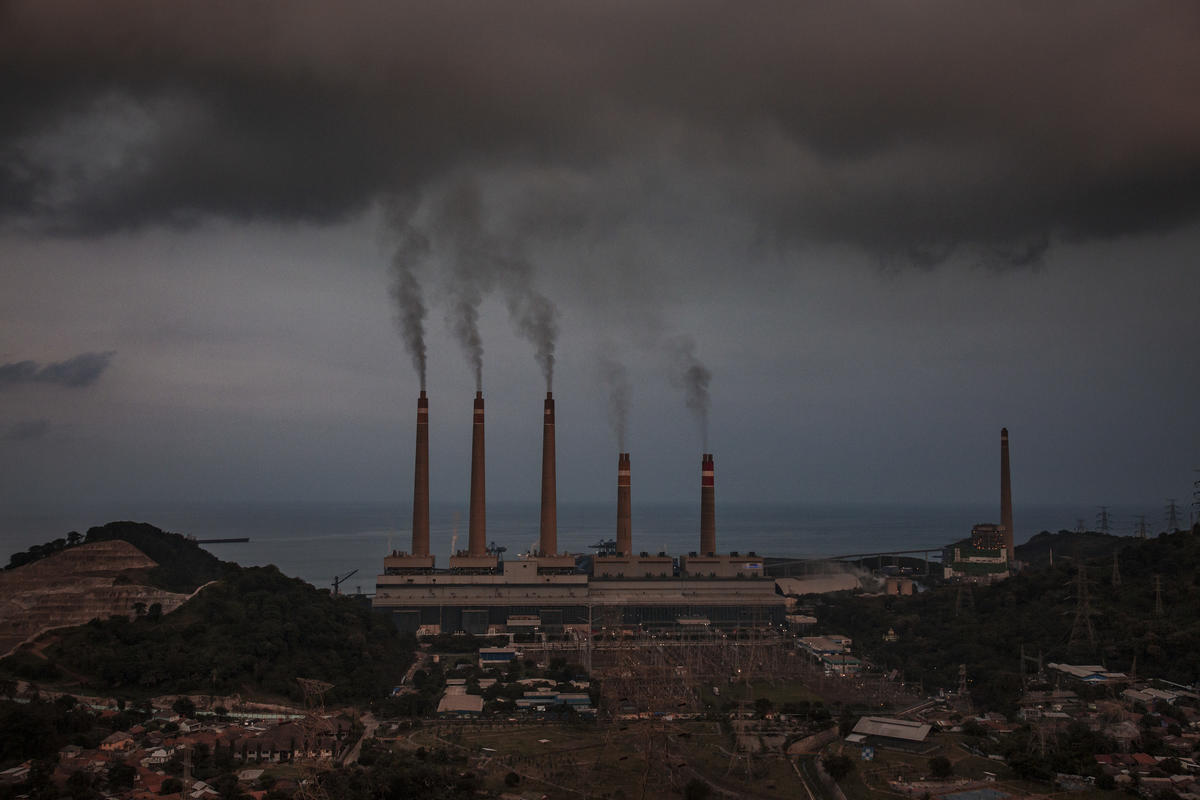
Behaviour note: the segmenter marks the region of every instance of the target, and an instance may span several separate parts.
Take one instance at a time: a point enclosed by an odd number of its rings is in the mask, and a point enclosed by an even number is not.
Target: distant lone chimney
[[[412,526],[412,556],[429,556],[429,462],[428,399],[423,389],[418,399],[417,410],[416,445]]]
[[[716,553],[715,514],[715,472],[713,454],[705,453],[702,458],[701,507],[701,525],[700,548],[701,555],[711,555]]]
[[[486,517],[484,423],[484,402],[481,391],[477,391],[474,403],[469,518],[469,543],[468,556],[486,556]]]
[[[1015,557],[1013,519],[1011,486],[1009,445],[1007,428],[1002,428],[1001,433],[1001,522],[1005,529],[1005,540],[1008,562],[1013,565]]]
[[[618,555],[632,555],[631,522],[631,476],[630,453],[619,453],[617,491],[618,498],[617,520],[616,551]]]
[[[541,498],[541,521],[539,547],[541,555],[553,555],[557,553],[556,480],[555,437],[555,422],[554,401],[551,392],[547,392],[544,408],[543,445]]]

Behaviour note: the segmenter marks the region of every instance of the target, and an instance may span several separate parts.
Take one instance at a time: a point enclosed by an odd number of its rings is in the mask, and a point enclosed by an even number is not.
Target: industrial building
[[[1006,544],[1006,532],[1003,526],[991,524],[980,524],[973,527],[971,538],[953,543],[945,548],[943,558],[944,578],[957,578],[974,582],[989,582],[1009,577],[1009,563]]]
[[[1001,523],[978,524],[973,526],[971,537],[946,546],[943,553],[944,578],[980,583],[988,583],[1007,578],[1016,566],[1015,558],[1008,433],[1006,428],[1001,429]]]
[[[931,724],[905,719],[863,716],[855,725],[851,734],[846,737],[846,742],[866,747],[883,748],[925,754],[937,749],[937,745],[927,741],[932,729]]]
[[[702,624],[725,629],[783,623],[786,602],[756,554],[717,553],[715,517],[715,462],[711,452],[701,456],[701,526],[698,551],[676,558],[664,553],[635,552],[632,539],[631,460],[629,452],[618,455],[616,552],[594,556],[590,570],[581,569],[581,556],[557,551],[555,412],[553,395],[548,392],[544,403],[540,534],[537,550],[521,558],[506,560],[486,548],[485,437],[484,401],[481,391],[474,398],[468,548],[451,556],[446,568],[439,569],[429,549],[428,397],[422,390],[418,402],[411,553],[395,552],[384,558],[384,572],[377,577],[374,607],[390,611],[399,629],[474,633],[531,631],[558,632],[570,627],[653,628]]]

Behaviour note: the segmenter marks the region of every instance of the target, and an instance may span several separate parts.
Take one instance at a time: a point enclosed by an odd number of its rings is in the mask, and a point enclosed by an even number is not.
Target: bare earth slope
[[[161,604],[163,613],[173,611],[191,595],[174,593],[134,582],[116,583],[117,578],[129,570],[142,570],[154,567],[156,563],[127,541],[114,540],[79,545],[25,566],[0,572],[0,658],[9,655],[22,643],[52,628],[85,624],[93,618],[106,618],[112,615],[133,615],[135,603]]]

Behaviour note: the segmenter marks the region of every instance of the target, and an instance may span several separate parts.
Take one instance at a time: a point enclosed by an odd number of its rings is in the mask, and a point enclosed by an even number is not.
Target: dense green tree
[[[110,789],[115,790],[133,788],[137,773],[135,768],[123,762],[114,762],[108,768],[106,774],[106,780]]]
[[[74,800],[91,800],[100,796],[98,792],[94,789],[92,776],[85,772],[80,770],[75,770],[67,779],[65,788],[69,796]]]
[[[367,702],[386,695],[412,661],[416,644],[412,637],[399,635],[385,614],[375,612],[355,598],[337,597],[279,573],[276,568],[229,568],[223,580],[205,589],[173,613],[155,621],[150,614],[135,621],[124,618],[95,621],[63,633],[60,643],[49,651],[50,662],[19,654],[1,662],[11,673],[38,680],[60,662],[73,672],[89,676],[90,688],[115,692],[125,688],[158,693],[232,692],[255,686],[260,693],[302,700],[296,675],[333,682],[328,702]],[[440,687],[443,678],[439,670],[426,676]]]
[[[851,773],[854,768],[854,763],[849,757],[839,754],[828,756],[822,759],[822,765],[827,774],[835,780],[840,780]]]
[[[1041,652],[1046,662],[1105,663],[1115,670],[1128,669],[1136,656],[1139,676],[1153,676],[1188,685],[1200,677],[1200,532],[1190,531],[1145,540],[1089,534],[1072,536],[1081,541],[1095,540],[1095,560],[1086,563],[1097,648],[1068,646],[1074,614],[1078,565],[1058,534],[1035,537],[1038,548],[1055,547],[1055,564],[1032,568],[992,586],[933,585],[932,590],[905,597],[835,595],[821,598],[818,614],[829,628],[851,636],[869,659],[884,668],[901,670],[907,680],[952,690],[958,683],[958,664],[966,664],[970,691],[979,708],[1012,712],[1023,685],[1018,651]],[[1117,588],[1104,578],[1110,573],[1116,548],[1123,582]],[[1161,577],[1164,615],[1155,615],[1155,575]],[[899,636],[896,642],[883,640],[890,627]],[[1108,686],[1092,690],[1100,697],[1111,691]]]

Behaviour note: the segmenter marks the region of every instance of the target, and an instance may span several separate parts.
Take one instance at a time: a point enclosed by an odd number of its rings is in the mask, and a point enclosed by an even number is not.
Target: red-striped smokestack
[[[477,391],[474,403],[469,519],[469,544],[468,555],[473,556],[486,556],[485,468],[484,427],[484,402],[481,391]]]
[[[702,458],[701,507],[701,522],[700,555],[714,555],[716,551],[715,516],[715,472],[713,454],[705,453]]]
[[[429,474],[428,455],[429,451],[428,416],[428,401],[426,393],[423,389],[418,399],[417,414],[416,445],[412,526],[412,556],[429,556]]]
[[[1011,565],[1015,558],[1013,520],[1010,469],[1008,433],[1006,428],[1002,428],[1001,433],[1001,523],[1005,529],[1005,540],[1008,560]]]
[[[552,555],[557,553],[556,480],[554,400],[551,392],[547,392],[544,409],[541,501],[541,522],[539,547],[541,555]]]
[[[618,500],[616,546],[617,555],[628,555],[632,553],[631,527],[631,470],[629,453],[620,453],[618,463],[618,475],[617,488]]]

